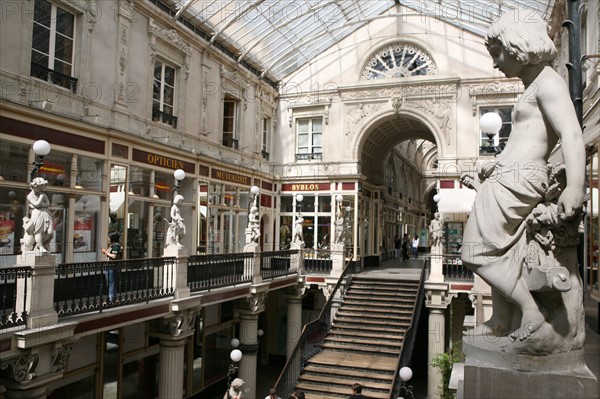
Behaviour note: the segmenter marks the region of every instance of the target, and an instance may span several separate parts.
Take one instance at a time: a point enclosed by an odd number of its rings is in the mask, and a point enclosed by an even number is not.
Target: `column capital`
[[[191,308],[177,313],[171,316],[165,317],[158,319],[155,323],[156,332],[160,334],[169,334],[176,338],[183,335],[187,336],[194,331],[197,312]]]
[[[286,295],[288,299],[296,299],[301,300],[304,295],[305,295],[306,291],[306,286],[303,282],[299,282],[295,284],[295,285],[288,288],[288,295]]]
[[[249,309],[243,309],[239,312],[243,312],[255,314],[262,313],[265,309],[265,303],[267,296],[267,292],[258,292],[260,293],[252,294],[244,299],[248,308]]]
[[[450,293],[447,288],[449,287],[447,283],[435,283],[425,282],[425,298],[427,307],[433,309],[437,308],[440,309],[446,309],[451,302],[453,298],[457,297],[458,293]]]
[[[5,376],[10,382],[24,383],[28,382],[37,377],[35,370],[39,360],[38,354],[26,353],[22,354],[22,355],[0,361],[0,370],[6,370]]]

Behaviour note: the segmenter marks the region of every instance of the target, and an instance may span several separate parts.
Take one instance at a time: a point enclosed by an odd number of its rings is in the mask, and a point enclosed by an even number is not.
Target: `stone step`
[[[343,309],[346,310],[374,312],[398,313],[412,315],[413,308],[413,304],[398,304],[391,302],[386,302],[378,303],[372,302],[370,303],[366,302],[351,301],[343,303]]]
[[[398,336],[405,333],[407,327],[400,328],[396,326],[392,327],[386,325],[384,326],[369,325],[365,326],[357,324],[353,322],[348,324],[343,323],[339,323],[334,325],[335,331],[346,331],[351,334],[359,331],[366,332],[372,334],[378,334],[378,333]]]
[[[397,334],[386,334],[385,331],[357,331],[356,329],[348,328],[333,327],[330,331],[329,335],[338,336],[347,336],[377,339],[388,340],[397,340],[401,342],[403,341],[403,335]]]
[[[384,351],[388,349],[392,350],[397,349],[397,350],[401,349],[402,345],[402,341],[392,340],[383,340],[360,338],[338,337],[329,335],[324,342],[329,343],[338,343],[348,345],[373,346],[380,349]]]
[[[382,320],[399,321],[397,322],[405,321],[409,321],[412,319],[411,314],[399,314],[401,315],[386,313],[379,312],[357,311],[353,309],[348,309],[344,308],[340,308],[336,314],[336,318],[343,317],[357,317],[362,319],[375,320]]]
[[[343,375],[336,376],[334,377],[330,376],[318,375],[311,374],[311,375],[304,374],[300,377],[299,382],[305,383],[309,383],[322,384],[346,388],[351,380],[350,385],[356,381]],[[368,381],[361,381],[361,385],[363,385],[363,390],[385,390],[389,391],[391,388],[391,380],[389,383],[381,382],[375,382],[366,380]]]
[[[314,356],[307,360],[307,364],[326,366],[334,364],[340,367],[361,371],[371,370],[369,372],[385,372],[394,373],[397,365],[397,358],[385,357],[380,357],[375,355],[369,354],[352,353],[329,351],[323,351],[318,353]]]
[[[361,319],[359,323],[364,325],[381,326],[392,326],[398,328],[406,327],[407,329],[410,324],[410,321],[404,322],[398,322],[386,320],[376,321],[378,320],[367,320]],[[350,317],[340,317],[336,316],[334,323],[337,325],[344,323],[349,323],[356,324],[357,322],[356,318]]]
[[[372,372],[365,370],[360,370],[337,367],[333,365],[326,367],[313,364],[309,364],[302,370],[306,373],[326,375],[333,375],[335,376],[342,375],[357,382],[362,382],[362,380],[369,380],[387,382],[391,383],[394,377],[394,373]]]
[[[381,346],[376,346],[353,344],[345,344],[333,342],[326,342],[322,344],[322,349],[328,349],[334,351],[342,351],[350,353],[354,353],[369,354],[380,356],[388,356],[396,358],[400,353],[400,349],[393,349]]]
[[[304,391],[307,399],[311,399],[319,395],[331,394],[336,395],[342,395],[346,398],[352,394],[351,385],[354,383],[350,381],[347,387],[339,387],[302,382],[296,385],[296,389]],[[390,395],[389,392],[372,391],[372,390],[363,389],[362,394],[369,398],[378,399],[389,399]],[[331,396],[326,396],[324,397],[331,398]]]

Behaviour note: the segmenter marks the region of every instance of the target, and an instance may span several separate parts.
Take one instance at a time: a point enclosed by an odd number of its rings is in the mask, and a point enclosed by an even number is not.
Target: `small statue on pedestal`
[[[441,247],[443,238],[443,234],[444,224],[440,219],[440,215],[438,211],[434,215],[434,219],[430,223],[429,229],[431,240],[431,249]]]
[[[184,220],[181,216],[179,206],[183,203],[184,197],[178,194],[174,197],[172,206],[170,214],[171,218],[171,222],[165,219],[169,225],[166,236],[166,247],[174,246],[180,249],[184,247],[180,242],[180,241],[186,233],[186,227],[184,223]]]
[[[51,215],[48,208],[50,204],[48,197],[43,191],[48,183],[43,177],[35,177],[30,184],[31,190],[27,197],[30,216],[23,218],[24,235],[21,241],[21,248],[22,252],[37,250],[41,252],[50,252],[50,243],[53,237],[54,227]]]

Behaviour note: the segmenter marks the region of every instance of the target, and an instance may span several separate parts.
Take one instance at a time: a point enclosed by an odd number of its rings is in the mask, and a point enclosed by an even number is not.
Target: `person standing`
[[[394,257],[396,259],[400,259],[401,253],[402,244],[402,240],[396,235],[394,238],[394,250],[395,248]]]
[[[108,289],[108,293],[109,303],[113,303],[116,298],[117,265],[109,264],[113,261],[119,260],[121,257],[122,248],[119,242],[120,238],[120,234],[117,232],[113,232],[108,235],[109,244],[108,248],[104,248],[101,250],[102,254],[106,255],[106,261],[109,262],[104,272]]]
[[[402,253],[402,261],[409,260],[409,251],[410,243],[409,239],[408,234],[404,234],[402,241],[401,247]]]
[[[363,385],[362,387],[362,385],[358,383],[354,383],[351,388],[352,390],[352,395],[350,395],[348,399],[368,399],[370,398],[362,394]]]
[[[417,259],[418,257],[418,252],[419,240],[417,235],[414,235],[412,242],[412,247],[414,259]]]
[[[266,396],[265,399],[281,399],[277,394],[277,390],[275,388],[273,388],[269,390],[269,395]]]

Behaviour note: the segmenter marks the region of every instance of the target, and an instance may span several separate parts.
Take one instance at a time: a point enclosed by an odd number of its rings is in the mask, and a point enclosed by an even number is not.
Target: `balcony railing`
[[[42,80],[47,81],[59,86],[66,88],[70,90],[75,94],[77,90],[77,84],[78,80],[72,77],[55,71],[39,64],[35,63],[31,63],[31,70],[30,74],[34,77]]]
[[[147,302],[151,300],[171,296],[174,292],[174,271],[176,258],[171,257],[151,258],[101,262],[61,264],[56,267],[55,272],[54,297],[55,309],[59,317],[99,310],[103,308],[122,305]],[[116,294],[113,300],[109,301],[108,294],[109,276],[115,276],[116,284]]]
[[[445,255],[443,258],[443,273],[446,281],[473,281],[473,272],[466,267],[462,263],[461,257],[458,255]]]
[[[333,267],[333,262],[331,258],[331,251],[328,249],[307,249],[303,251],[304,257],[304,267],[305,271],[315,273],[330,273]]]
[[[264,150],[261,150],[261,154],[262,158],[268,161],[269,159],[270,153]]]
[[[177,117],[167,113],[165,113],[159,110],[160,109],[153,108],[152,111],[152,120],[158,122],[164,123],[169,125],[175,129],[177,128]]]
[[[239,149],[239,140],[228,135],[224,134],[222,140],[222,145],[228,147],[235,149]]]
[[[253,253],[238,253],[236,254],[196,255],[188,257],[188,263],[187,284],[191,291],[194,292],[227,286],[252,282]]]
[[[297,154],[296,155],[296,160],[322,160],[323,156],[323,154],[321,153],[299,153]]]
[[[299,254],[299,250],[290,250],[288,251],[262,252],[261,255],[261,266],[260,273],[263,279],[268,279],[287,275],[299,272],[291,266],[291,256]]]
[[[2,313],[0,315],[0,330],[23,325],[26,325],[28,313],[26,307],[27,302],[28,286],[32,275],[32,271],[31,267],[11,267],[7,268],[0,268],[0,296]]]

